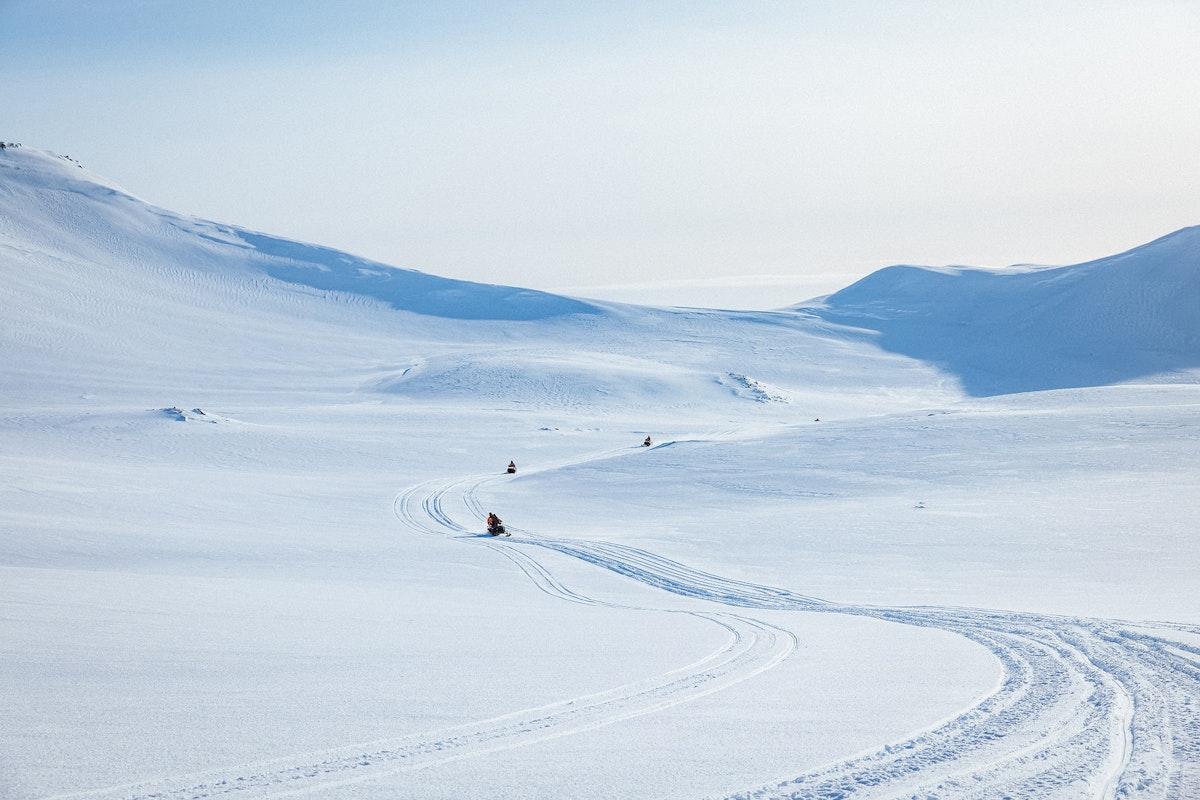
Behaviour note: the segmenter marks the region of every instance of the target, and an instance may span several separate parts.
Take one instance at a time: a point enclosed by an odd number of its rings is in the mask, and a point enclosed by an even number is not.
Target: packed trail
[[[569,588],[544,554],[554,552],[662,591],[662,603],[640,610],[688,614],[726,631],[726,644],[692,664],[603,691],[428,733],[367,742],[181,776],[54,796],[60,800],[181,800],[185,798],[268,798],[306,796],[390,779],[389,787],[404,773],[533,745],[658,712],[721,691],[771,670],[793,655],[798,639],[788,628],[756,618],[755,611],[853,615],[952,632],[988,649],[1003,666],[1003,679],[992,694],[948,720],[866,753],[801,774],[779,777],[726,796],[732,798],[924,797],[1155,798],[1170,799],[1200,796],[1200,720],[1194,699],[1200,695],[1200,628],[955,608],[886,608],[840,604],[697,570],[642,549],[583,538],[561,538],[525,529],[501,546],[478,538],[471,520],[478,519],[480,488],[495,481],[490,475],[416,485],[399,494],[393,506],[403,536],[419,533],[492,548],[550,597],[586,605],[615,605]],[[685,608],[671,598],[699,601]]]
[[[519,537],[501,549],[545,592],[576,602],[595,602],[564,587],[536,554],[544,549],[558,552],[678,596],[704,600],[719,607],[856,615],[953,632],[989,649],[1004,667],[1003,684],[981,703],[937,727],[885,745],[876,752],[733,795],[740,798],[910,797],[1117,797],[1178,798],[1200,796],[1200,668],[1200,648],[1190,641],[1200,627],[1179,625],[1150,626],[1115,621],[956,608],[881,608],[837,604],[779,589],[734,581],[696,570],[641,549],[578,538],[559,538],[522,530]],[[490,477],[412,488],[397,499],[396,514],[407,527],[433,535],[463,536],[470,530],[456,519],[477,513],[479,489]],[[791,648],[753,669],[760,672],[786,657]],[[754,623],[739,611],[742,625]]]

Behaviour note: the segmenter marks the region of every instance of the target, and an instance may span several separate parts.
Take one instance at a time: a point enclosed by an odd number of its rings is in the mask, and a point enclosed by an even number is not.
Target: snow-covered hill
[[[0,152],[0,718],[0,797],[26,798],[867,797],[1187,798],[1200,795],[1200,599],[1196,584],[1200,409],[1196,346],[1194,228],[1113,259],[1057,270],[885,270],[823,301],[775,313],[642,308],[444,279],[152,207],[69,160],[21,147]],[[514,535],[497,541],[482,532],[487,511],[500,512]]]
[[[19,148],[7,151],[0,165],[5,201],[15,213],[6,215],[9,236],[43,244],[48,251],[131,265],[154,261],[182,261],[195,270],[259,273],[322,291],[361,295],[387,302],[395,308],[433,316],[483,320],[537,320],[565,314],[595,311],[589,304],[530,290],[457,281],[381,264],[325,248],[184,217],[144,203],[108,181],[91,174],[74,161],[40,151]]]
[[[899,389],[934,399],[943,395],[931,368],[831,338],[828,328],[800,315],[657,310],[590,302],[507,287],[456,281],[375,263],[351,255],[184,216],[152,206],[87,173],[76,162],[21,147],[0,157],[0,198],[14,213],[0,217],[6,260],[0,295],[6,310],[5,344],[12,369],[54,372],[46,378],[62,393],[86,393],[96,380],[137,386],[146,380],[211,393],[277,385],[287,370],[305,370],[327,358],[347,369],[352,388],[367,387],[392,395],[499,398],[544,404],[556,397],[568,407],[667,405],[728,397],[761,401],[772,392],[747,389],[746,378],[801,400],[823,382],[825,364],[853,349]],[[878,397],[874,386],[840,382],[849,409],[888,408],[891,400]],[[768,337],[773,348],[746,348]],[[22,386],[40,385],[31,375]]]
[[[517,342],[518,362],[535,353],[539,373],[561,360],[560,331],[569,330],[574,345],[597,349],[591,370],[573,356],[560,381],[595,395],[594,387],[638,380],[651,384],[677,361],[693,362],[687,342],[745,340],[744,330],[768,331],[777,345],[820,360],[821,342],[834,337],[841,351],[864,341],[936,368],[977,396],[1047,389],[1095,386],[1148,378],[1189,382],[1200,380],[1200,227],[1186,229],[1121,255],[1073,267],[990,270],[896,266],[881,270],[821,302],[796,305],[792,314],[653,310],[567,298],[530,290],[458,281],[381,264],[333,250],[175,214],[143,202],[70,160],[27,148],[7,149],[0,163],[1,232],[12,264],[4,282],[10,324],[24,328],[16,346],[38,342],[54,347],[42,320],[55,319],[88,332],[80,344],[123,354],[139,368],[167,369],[190,350],[196,358],[251,347],[264,336],[269,354],[277,352],[276,330],[298,315],[305,321],[285,332],[308,347],[327,348],[344,335],[360,336],[359,314],[375,314],[375,330],[451,342]],[[529,378],[508,383],[468,364],[438,371],[433,389],[518,394],[528,390]],[[700,382],[744,387],[742,354],[722,364],[719,346],[705,348]],[[798,364],[747,377],[768,387],[781,380],[776,399],[823,380]],[[399,373],[378,380],[389,392],[428,373],[405,362]],[[662,358],[643,363],[646,337],[663,345]],[[456,320],[494,323],[490,328],[445,324]],[[927,371],[912,361],[919,383],[929,384]],[[871,347],[857,347],[855,355],[875,360]],[[522,367],[512,362],[501,371],[516,375]],[[422,318],[384,313],[389,309],[410,312]],[[888,383],[913,384],[894,373]]]
[[[938,269],[898,266],[881,270],[829,297],[819,314],[825,319],[878,332],[881,347],[934,363],[960,378],[971,394],[984,395],[1111,384],[1143,379],[1195,381],[1200,362],[1200,226],[1187,228],[1119,255],[1069,267],[995,271],[962,268]]]

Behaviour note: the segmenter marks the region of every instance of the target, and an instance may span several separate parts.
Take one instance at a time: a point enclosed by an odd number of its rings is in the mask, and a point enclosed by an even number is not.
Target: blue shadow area
[[[976,396],[1107,385],[1200,367],[1200,226],[1180,231],[1120,255],[1075,266],[1000,272],[961,268],[938,269],[906,266],[887,267],[828,297],[823,305],[802,310],[834,323],[877,333],[882,348],[932,363],[958,378],[967,392]]]
[[[233,228],[233,234],[268,258],[263,259],[264,272],[277,279],[318,289],[367,296],[387,303],[396,309],[431,316],[465,320],[533,321],[566,315],[600,313],[600,309],[586,302],[538,291],[443,278],[416,271],[392,267],[328,248],[286,240]]]

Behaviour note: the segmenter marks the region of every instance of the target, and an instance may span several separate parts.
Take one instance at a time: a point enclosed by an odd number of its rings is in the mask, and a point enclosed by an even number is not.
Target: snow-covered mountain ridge
[[[827,320],[880,332],[880,346],[937,364],[960,378],[969,393],[983,395],[1117,383],[1155,376],[1157,380],[1195,381],[1194,369],[1200,368],[1200,226],[1183,229],[1119,255],[1067,267],[994,271],[964,268],[937,269],[903,266],[885,268],[830,296],[818,314]]]
[[[487,396],[503,403],[555,398],[567,408],[676,405],[773,395],[800,401],[820,388],[830,359],[849,350],[893,376],[888,380],[933,400],[947,395],[932,371],[877,350],[872,344],[839,342],[829,327],[803,314],[653,309],[592,302],[514,288],[452,280],[381,264],[319,246],[290,241],[159,209],[91,176],[74,162],[24,148],[0,153],[0,241],[4,249],[0,288],[6,323],[0,331],[14,375],[29,375],[10,390],[57,385],[59,395],[87,393],[91,384],[121,377],[130,387],[153,381],[207,394],[225,390],[231,364],[239,374],[237,389],[276,385],[285,372],[310,369],[327,357],[346,367],[353,383],[340,389],[453,401]],[[891,408],[869,384],[841,392],[849,408]],[[777,345],[747,359],[742,344],[767,337]],[[743,375],[763,387],[756,396],[729,375]],[[173,396],[154,400],[158,406],[189,402]],[[34,381],[32,375],[48,368],[55,374]]]
[[[389,266],[330,249],[185,217],[144,203],[112,183],[91,174],[74,161],[25,147],[0,153],[0,188],[10,209],[18,210],[9,221],[9,236],[18,232],[41,239],[48,246],[62,242],[61,231],[110,231],[102,243],[109,255],[135,256],[143,247],[162,254],[164,241],[207,252],[208,258],[194,257],[196,267],[212,263],[214,257],[293,283],[321,290],[370,296],[401,309],[428,315],[463,319],[524,320],[595,311],[586,303],[531,290],[458,281]],[[78,224],[91,217],[91,224]]]
[[[703,312],[710,324],[768,323],[777,329],[870,342],[889,351],[926,362],[959,381],[969,394],[982,396],[1036,390],[1102,385],[1139,380],[1196,381],[1200,356],[1200,227],[1188,228],[1116,256],[1069,267],[996,270],[899,266],[885,268],[820,301],[801,303],[783,312]],[[227,292],[218,305],[240,306],[241,327],[256,307],[245,298],[256,295],[271,307],[286,292],[264,290],[273,280],[311,297],[354,299],[436,319],[503,322],[570,320],[574,328],[594,331],[601,350],[613,329],[662,332],[664,326],[678,326],[683,339],[701,312],[645,310],[558,296],[531,290],[454,280],[382,264],[346,253],[180,215],[147,204],[69,160],[27,147],[0,152],[0,237],[10,254],[40,252],[64,265],[88,263],[106,280],[129,289],[128,303],[150,310],[187,283]],[[62,270],[40,267],[40,272],[6,280],[6,292],[45,292],[56,282],[86,281],[56,274]],[[160,279],[164,286],[139,300],[139,290]],[[9,294],[14,306],[28,306],[30,295]],[[180,316],[170,311],[159,323],[165,329]],[[406,328],[433,331],[441,324],[413,325]],[[714,375],[740,374],[739,364]],[[838,327],[812,325],[815,319]]]

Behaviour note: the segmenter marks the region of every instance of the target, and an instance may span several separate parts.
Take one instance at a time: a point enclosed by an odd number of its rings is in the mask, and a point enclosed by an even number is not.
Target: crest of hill
[[[161,209],[141,201],[67,157],[22,147],[0,150],[0,197],[5,199],[7,221],[0,220],[0,232],[38,243],[50,252],[101,262],[121,259],[127,262],[145,261],[152,256],[163,262],[185,262],[192,265],[237,266],[292,284],[375,299],[403,311],[451,319],[529,321],[574,314],[598,314],[599,308],[583,301],[527,289],[443,278],[413,270],[394,267],[339,251],[200,220]]]
[[[116,374],[116,366],[178,372],[182,382],[206,365],[211,375],[253,350],[258,364],[326,352],[338,362],[373,351],[365,340],[395,343],[397,335],[495,348],[514,335],[523,344],[507,371],[528,370],[527,387],[504,382],[513,396],[549,385],[572,402],[614,374],[672,385],[678,374],[644,366],[688,367],[684,381],[739,392],[769,384],[772,398],[797,395],[797,387],[852,391],[893,382],[916,386],[929,382],[929,363],[957,377],[966,391],[977,396],[1102,385],[1140,380],[1200,382],[1200,228],[1188,228],[1117,256],[1068,267],[995,270],[896,266],[879,271],[816,304],[785,312],[687,312],[593,303],[536,291],[448,279],[383,264],[345,253],[182,215],[147,204],[67,158],[27,148],[0,150],[0,309],[9,327],[0,326],[12,376],[19,360],[31,377],[54,367],[73,380],[89,369],[96,379]],[[473,372],[433,357],[371,384],[396,393],[446,392],[495,380],[488,364]],[[846,339],[860,339],[923,363],[918,367],[867,346],[853,348],[856,367],[827,370],[827,351],[847,356]],[[529,358],[531,337],[549,341],[550,350],[602,354],[592,361]],[[770,347],[743,347],[771,330]],[[532,321],[559,321],[556,325],[528,326]],[[471,323],[513,322],[517,327]]]
[[[1114,384],[1144,379],[1194,381],[1200,361],[1200,226],[1186,228],[1121,254],[1073,266],[998,270],[901,266],[887,267],[826,298],[821,306],[804,309],[832,322],[878,333],[878,343],[887,350],[931,362],[957,376],[967,391],[976,396]]]
[[[127,395],[149,407],[215,407],[217,393],[273,392],[282,387],[400,397],[425,402],[518,402],[578,410],[683,407],[706,403],[745,403],[746,388],[721,378],[734,373],[793,397],[793,385],[811,386],[828,344],[802,315],[687,312],[588,302],[517,288],[451,280],[381,264],[343,252],[214,223],[153,206],[60,156],[24,148],[0,151],[0,352],[4,352],[7,381],[0,381],[5,401],[38,404],[53,398]],[[885,382],[908,380],[917,371],[864,345],[856,351],[865,361],[890,370]],[[875,392],[852,385],[839,390],[848,405],[864,394],[875,409]],[[763,330],[772,330],[772,347],[759,347]]]
[[[236,228],[225,228],[239,240],[265,257],[262,263],[263,271],[276,279],[317,289],[360,295],[380,300],[399,310],[452,319],[476,320],[533,321],[574,314],[595,314],[600,309],[583,301],[529,289],[457,280],[382,264],[328,248],[302,243]]]

